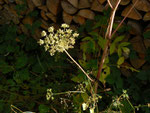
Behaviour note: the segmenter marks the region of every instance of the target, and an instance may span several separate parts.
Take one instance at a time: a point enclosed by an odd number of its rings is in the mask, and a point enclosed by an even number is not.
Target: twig
[[[22,113],[24,112],[22,111],[18,108],[13,105],[11,105],[11,109],[14,113],[18,113],[14,110],[15,109]],[[13,109],[13,108],[14,108],[14,109]]]
[[[130,13],[136,4],[137,4],[138,0],[136,0],[136,1],[130,9],[123,19],[117,27],[112,34],[112,37],[120,27],[124,21]]]
[[[94,82],[94,81],[84,70],[73,58],[64,48],[65,53],[70,57],[70,58],[79,68],[87,77],[90,81]]]
[[[113,8],[114,10],[114,8],[110,2],[110,0],[107,0],[108,3],[112,10]]]

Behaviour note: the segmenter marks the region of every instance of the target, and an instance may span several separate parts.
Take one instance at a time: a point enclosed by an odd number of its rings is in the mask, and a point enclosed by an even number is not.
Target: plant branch
[[[116,6],[113,11],[112,15],[110,19],[109,25],[107,29],[105,37],[107,40],[105,45],[103,54],[101,60],[100,65],[98,71],[97,78],[96,76],[97,80],[99,80],[103,65],[104,64],[108,49],[108,48],[110,44],[110,40],[111,38],[116,32],[119,28],[130,13],[136,4],[137,4],[138,0],[136,0],[136,1],[125,16],[121,22],[117,27],[113,33],[112,32],[113,23],[115,14],[116,11],[120,2],[120,0],[119,0]],[[97,82],[95,85],[95,94],[97,92],[98,84]]]
[[[14,109],[18,110],[19,112],[23,113],[23,111],[22,111],[18,108],[13,105],[11,105],[11,110],[16,113],[17,113]]]
[[[87,77],[90,81],[94,82],[94,81],[84,70],[73,58],[64,48],[65,53],[70,57],[70,58],[79,68]]]
[[[110,0],[107,0],[108,3],[112,10],[113,8],[114,10],[114,8],[110,2]]]
[[[137,4],[138,0],[136,0],[136,1],[132,6],[128,12],[123,19],[119,24],[112,34],[112,36],[115,34],[122,24],[130,13],[136,4]]]
[[[104,64],[108,49],[110,42],[112,29],[114,21],[115,14],[118,7],[121,1],[122,0],[119,0],[116,5],[113,11],[112,12],[112,16],[111,14],[110,20],[106,33],[105,37],[107,40],[105,45],[103,54],[101,59],[99,68],[98,69],[97,78],[96,76],[97,80],[99,80],[102,70],[103,64]],[[96,82],[95,87],[95,93],[97,93],[98,83],[99,82]]]

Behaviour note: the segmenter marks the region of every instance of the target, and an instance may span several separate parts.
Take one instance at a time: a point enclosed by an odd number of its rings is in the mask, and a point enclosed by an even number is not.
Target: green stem
[[[82,91],[67,91],[65,92],[57,93],[53,93],[53,95],[61,95],[71,93],[86,93]]]
[[[134,113],[135,113],[135,109],[131,103],[128,98],[126,98],[128,102],[134,111]]]
[[[17,113],[14,109],[18,110],[19,112],[23,113],[23,111],[22,111],[18,108],[13,105],[11,105],[11,108],[13,112]]]

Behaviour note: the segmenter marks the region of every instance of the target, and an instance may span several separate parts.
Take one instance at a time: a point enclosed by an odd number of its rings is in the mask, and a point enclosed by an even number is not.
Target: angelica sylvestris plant
[[[56,31],[55,31],[53,26],[48,28],[48,32],[44,31],[42,31],[41,36],[45,38],[44,39],[40,39],[38,42],[39,44],[44,46],[46,52],[47,51],[48,51],[52,57],[56,52],[65,52],[71,59],[79,68],[86,76],[90,81],[94,81],[94,80],[90,78],[90,77],[84,70],[72,57],[67,51],[69,48],[73,48],[74,44],[75,44],[75,40],[79,35],[78,33],[74,31],[69,28],[69,25],[65,24],[62,24],[60,29],[59,29]],[[48,89],[47,91],[47,95],[46,96],[47,100],[52,100],[55,98],[52,96],[57,95],[59,95],[69,93],[85,93],[85,89],[84,91],[70,91],[58,93],[52,93],[52,89]],[[90,96],[92,97],[88,99],[90,100],[86,102],[87,108],[89,107],[90,108],[90,112],[93,113],[97,102],[98,102],[98,98],[95,96]],[[84,103],[83,104],[84,106]]]
[[[68,27],[70,26],[66,24],[62,24],[60,29],[59,29],[55,32],[54,28],[53,26],[48,28],[48,32],[44,31],[42,31],[41,36],[46,38],[42,39],[44,40],[41,39],[37,42],[41,45],[44,45],[45,51],[48,51],[52,57],[56,52],[65,52],[71,59],[80,69],[87,77],[89,80],[94,81],[94,80],[89,77],[89,76],[84,70],[71,56],[67,51],[69,48],[73,48],[73,47],[75,43],[75,38],[76,38],[80,35],[76,32],[75,32]]]

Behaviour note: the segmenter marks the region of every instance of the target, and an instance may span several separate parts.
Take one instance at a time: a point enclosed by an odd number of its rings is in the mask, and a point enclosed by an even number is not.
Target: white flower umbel
[[[56,53],[54,52],[64,52],[64,50],[68,50],[69,48],[73,48],[73,47],[75,43],[75,38],[76,38],[80,35],[76,32],[74,32],[68,27],[70,26],[66,24],[62,24],[61,27],[61,29],[58,29],[55,33],[54,28],[53,26],[49,28],[48,27],[48,32],[44,31],[42,31],[41,36],[46,38],[44,40],[40,39],[38,43],[41,45],[44,45],[45,51],[49,51],[51,56],[52,56]]]
[[[80,35],[76,32],[72,32],[74,31],[69,28],[69,25],[65,24],[62,24],[60,29],[59,29],[55,32],[54,28],[53,26],[49,28],[48,27],[48,32],[44,31],[42,31],[41,36],[46,38],[42,39],[44,40],[41,39],[37,42],[41,45],[44,45],[45,51],[48,51],[52,57],[56,52],[65,52],[73,61],[80,69],[87,77],[89,79],[92,81],[95,81],[89,77],[89,76],[83,69],[71,56],[67,51],[69,48],[73,48],[75,43],[75,38],[76,38]]]

